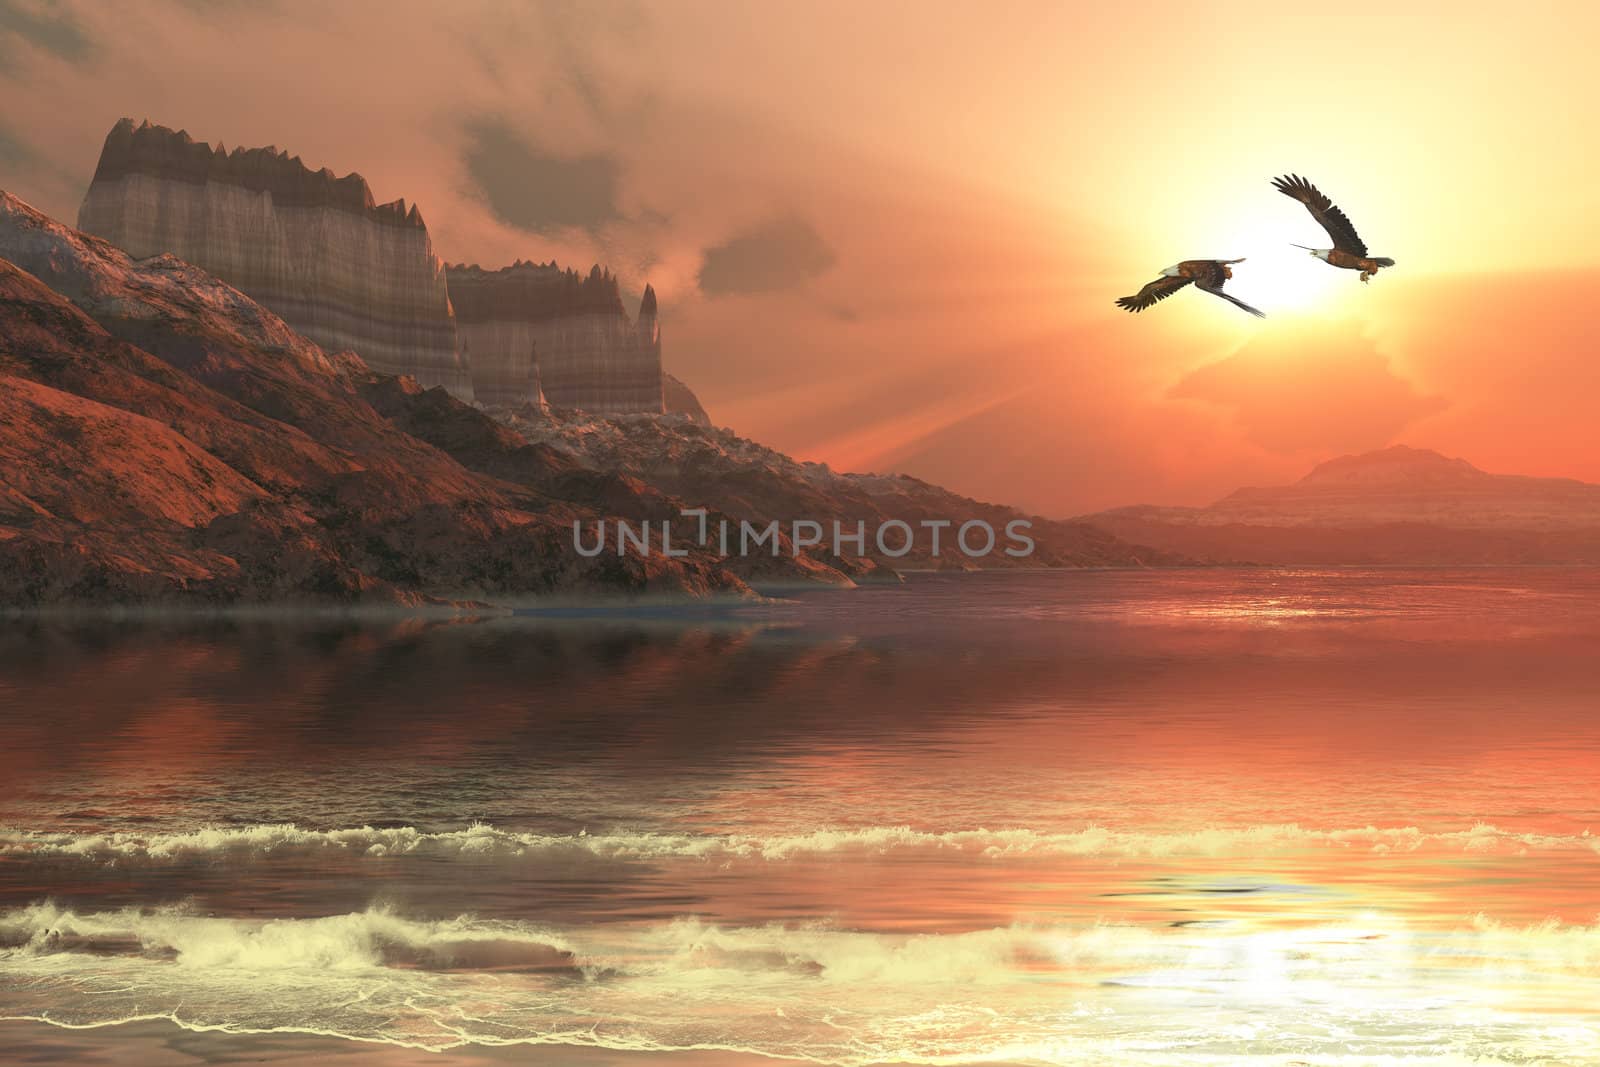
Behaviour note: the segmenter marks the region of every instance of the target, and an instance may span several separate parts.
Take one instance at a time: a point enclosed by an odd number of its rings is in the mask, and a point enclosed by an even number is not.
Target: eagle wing
[[[1297,200],[1305,205],[1315,220],[1327,231],[1336,249],[1363,257],[1368,255],[1367,248],[1347,216],[1330,199],[1307,180],[1297,175],[1273,179],[1273,184],[1280,192]]]
[[[1189,284],[1194,279],[1180,276],[1163,276],[1147,284],[1135,295],[1117,299],[1116,304],[1129,311],[1137,313],[1151,306]]]

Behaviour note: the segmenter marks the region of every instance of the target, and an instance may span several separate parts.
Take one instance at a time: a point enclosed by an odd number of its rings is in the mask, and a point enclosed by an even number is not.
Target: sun
[[[1228,282],[1228,291],[1263,310],[1270,317],[1274,312],[1300,311],[1331,306],[1340,301],[1352,279],[1349,273],[1328,267],[1305,250],[1289,243],[1294,240],[1313,247],[1329,247],[1326,235],[1319,233],[1302,233],[1278,220],[1264,221],[1253,219],[1225,229],[1225,246],[1213,254],[1230,258],[1245,257],[1245,262],[1233,266],[1234,277]]]

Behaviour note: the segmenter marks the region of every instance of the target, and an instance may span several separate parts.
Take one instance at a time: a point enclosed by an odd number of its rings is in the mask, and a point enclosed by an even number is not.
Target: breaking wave
[[[414,967],[433,970],[570,969],[575,965],[572,949],[558,934],[526,924],[461,917],[445,921],[410,921],[383,909],[321,918],[269,920],[257,923],[193,915],[181,907],[121,910],[82,914],[43,902],[0,915],[0,958],[34,958],[62,953],[168,959],[184,967],[278,971],[304,968],[344,970],[378,967]]]
[[[465,1045],[562,1044],[617,1049],[719,1049],[844,1065],[1019,1059],[1057,1065],[1117,1062],[1232,1063],[1298,1056],[1307,1062],[1386,1062],[1427,1049],[1436,1063],[1456,1054],[1483,1062],[1563,1061],[1597,1047],[1600,1028],[1587,1010],[1600,986],[1600,926],[1506,926],[1478,918],[1436,931],[1370,913],[1293,928],[1225,924],[1155,929],[1133,925],[1009,926],[946,934],[897,934],[806,925],[722,926],[693,919],[560,930],[471,918],[417,920],[378,910],[307,919],[251,920],[207,917],[172,908],[79,913],[40,903],[0,914],[0,1015],[78,1028],[160,1017],[191,1028],[314,1033],[438,1050]],[[1488,972],[1499,994],[1560,991],[1565,1003],[1527,1017],[1514,1014],[1476,979]]]
[[[1600,925],[1564,924],[1555,920],[1517,926],[1476,915],[1449,929],[1428,930],[1369,911],[1340,922],[1266,928],[1225,921],[1158,929],[1124,922],[1066,926],[1023,923],[956,933],[895,933],[849,930],[823,923],[724,926],[692,917],[642,924],[597,925],[575,933],[523,922],[462,916],[441,920],[412,919],[383,908],[323,917],[256,920],[205,916],[180,905],[82,913],[45,901],[0,913],[0,959],[10,962],[76,953],[99,958],[124,955],[196,969],[271,971],[390,968],[449,971],[520,969],[594,979],[617,975],[655,977],[688,971],[771,972],[842,983],[967,984],[1075,972],[1087,966],[1194,962],[1196,948],[1239,947],[1329,958],[1382,953],[1426,939],[1425,956],[1523,965],[1537,971],[1600,975]]]
[[[323,851],[373,857],[419,854],[472,857],[533,857],[574,854],[621,860],[699,859],[780,861],[827,854],[935,850],[993,859],[1045,856],[1179,857],[1249,855],[1318,848],[1382,854],[1433,850],[1500,855],[1572,850],[1600,853],[1600,836],[1542,834],[1512,831],[1485,824],[1454,831],[1425,831],[1414,827],[1318,829],[1286,824],[1162,833],[1127,832],[1093,825],[1079,831],[1051,833],[1027,829],[927,831],[901,826],[819,830],[795,835],[701,835],[648,832],[554,835],[510,831],[479,823],[460,830],[431,832],[410,827],[316,830],[286,823],[234,828],[210,827],[175,833],[77,833],[0,829],[0,857],[74,857],[94,861],[174,862],[200,857]]]
[[[580,953],[570,935],[528,924],[463,916],[437,922],[406,919],[385,908],[318,918],[287,918],[257,921],[200,916],[181,906],[80,913],[45,901],[0,914],[0,959],[15,961],[74,953],[95,957],[126,956],[191,968],[254,971],[331,970],[349,972],[365,969],[498,970],[519,962],[527,969],[596,979],[617,975],[655,977],[684,972],[803,975],[826,982],[965,983],[994,981],[1041,965],[1135,957],[1158,944],[1160,936],[1132,926],[1096,926],[1075,930],[1014,926],[961,933],[893,935],[843,930],[819,924],[724,927],[689,917],[609,932],[597,927],[588,933],[595,944]]]

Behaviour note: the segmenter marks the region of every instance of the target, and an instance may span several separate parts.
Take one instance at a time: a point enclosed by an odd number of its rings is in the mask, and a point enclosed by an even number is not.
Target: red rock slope
[[[579,557],[572,548],[571,519],[675,511],[658,493],[638,484],[607,487],[616,508],[604,511],[540,490],[536,450],[515,460],[523,441],[499,439],[503,462],[526,476],[520,483],[470,469],[375,411],[366,395],[393,382],[350,356],[330,356],[238,291],[169,256],[136,262],[109,244],[52,222],[9,194],[0,195],[0,358],[0,606],[64,602],[238,602],[305,598],[410,603],[433,599],[505,601],[594,592],[739,593],[744,584],[709,558]],[[467,406],[451,401],[450,418],[481,421],[486,433],[500,429]]]

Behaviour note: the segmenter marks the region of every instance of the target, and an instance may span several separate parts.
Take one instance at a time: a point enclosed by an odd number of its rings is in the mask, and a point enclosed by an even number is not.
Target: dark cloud
[[[19,38],[30,45],[70,61],[82,60],[92,51],[91,40],[72,16],[51,4],[31,3],[26,0],[0,0],[0,58],[8,52],[12,37]]]
[[[800,218],[779,218],[751,229],[705,251],[698,277],[699,288],[708,295],[763,293],[795,288],[827,272],[836,262],[835,254],[812,225]]]
[[[1230,409],[1233,420],[1251,440],[1269,451],[1285,454],[1309,450],[1363,451],[1385,445],[1410,423],[1447,407],[1443,398],[1421,394],[1412,383],[1394,372],[1386,356],[1352,323],[1306,335],[1297,331],[1261,335],[1230,357],[1198,368],[1176,384],[1169,393],[1174,398],[1200,400]]]
[[[32,163],[35,158],[33,151],[25,144],[15,138],[4,128],[0,126],[0,167],[8,170],[25,166]]]
[[[497,217],[511,225],[542,234],[565,228],[580,228],[593,232],[623,216],[618,204],[621,166],[616,157],[600,154],[570,159],[544,153],[526,141],[504,122],[486,119],[467,126],[468,144],[464,159],[470,177]]]
[[[180,5],[200,16],[214,19],[235,19],[242,15],[254,16],[282,14],[283,10],[280,0],[177,0]]]

